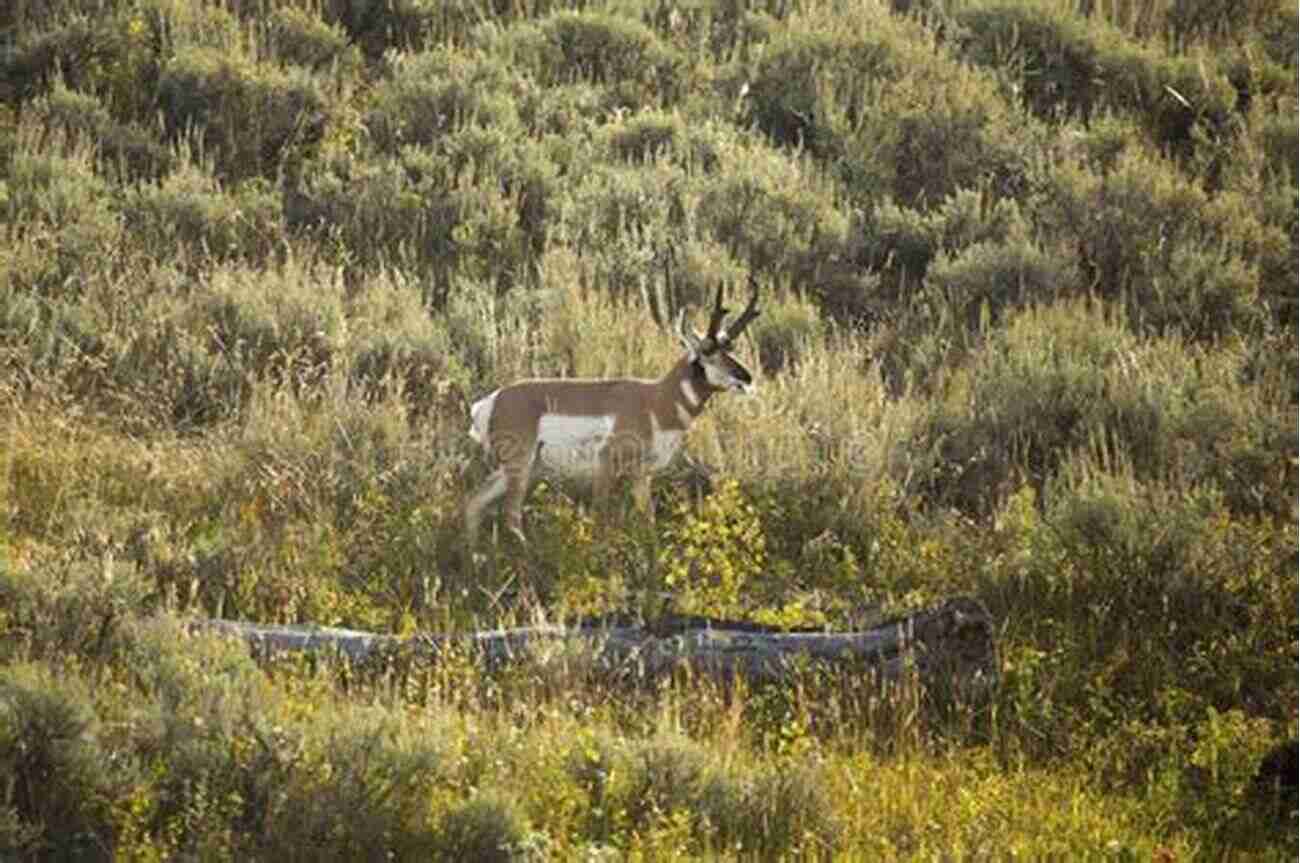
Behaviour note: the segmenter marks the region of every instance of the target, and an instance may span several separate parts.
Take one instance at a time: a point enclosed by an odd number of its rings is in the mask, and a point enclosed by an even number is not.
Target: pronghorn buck
[[[753,293],[744,311],[726,328],[721,327],[728,312],[722,305],[723,286],[719,285],[707,333],[702,337],[686,328],[683,309],[676,318],[676,333],[686,353],[659,379],[529,379],[499,389],[471,405],[471,436],[496,458],[499,465],[466,505],[467,540],[474,545],[484,509],[505,497],[509,529],[522,543],[522,507],[536,461],[540,460],[542,468],[564,476],[591,479],[596,500],[602,500],[618,476],[634,476],[638,502],[650,512],[650,476],[668,465],[681,446],[687,429],[715,393],[726,390],[752,392],[753,376],[731,353],[736,338],[758,314],[758,289],[751,277]]]

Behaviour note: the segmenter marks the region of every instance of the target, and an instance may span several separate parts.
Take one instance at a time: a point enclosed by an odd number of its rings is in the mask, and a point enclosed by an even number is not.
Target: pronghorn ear
[[[683,308],[677,314],[675,331],[679,341],[687,352],[692,362],[699,358],[701,351],[701,340],[699,336],[687,329],[685,322],[685,309]]]

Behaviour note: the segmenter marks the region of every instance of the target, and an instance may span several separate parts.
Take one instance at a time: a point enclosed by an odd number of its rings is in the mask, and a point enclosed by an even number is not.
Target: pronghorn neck
[[[709,383],[696,364],[687,356],[683,356],[658,382],[665,401],[673,406],[671,417],[675,421],[672,427],[684,429],[697,417],[702,413],[708,401],[718,390]]]

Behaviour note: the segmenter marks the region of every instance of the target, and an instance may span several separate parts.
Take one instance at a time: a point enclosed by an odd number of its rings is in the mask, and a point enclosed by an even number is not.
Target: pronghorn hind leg
[[[527,461],[521,464],[504,465],[502,469],[505,473],[507,487],[505,493],[508,530],[523,544],[528,544],[522,528],[522,508],[528,489],[533,465],[536,455],[536,449],[533,449]]]

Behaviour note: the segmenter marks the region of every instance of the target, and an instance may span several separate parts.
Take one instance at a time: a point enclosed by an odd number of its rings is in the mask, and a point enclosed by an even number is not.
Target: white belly
[[[544,414],[539,420],[538,437],[540,448],[539,457],[545,467],[564,474],[591,475],[599,469],[601,454],[613,434],[614,416],[568,416],[556,414]]]

